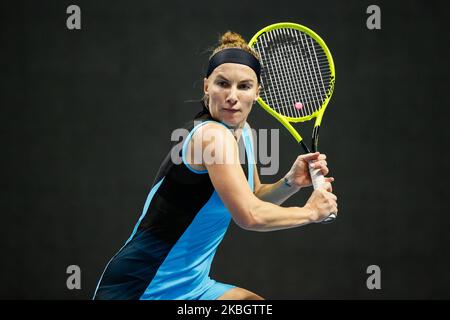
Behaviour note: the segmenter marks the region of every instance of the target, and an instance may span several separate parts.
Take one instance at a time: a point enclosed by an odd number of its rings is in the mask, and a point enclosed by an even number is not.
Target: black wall
[[[310,225],[302,228],[266,233],[249,232],[232,225],[216,256],[212,274],[216,280],[244,287],[270,299],[379,298],[450,298],[449,209],[449,138],[448,57],[450,53],[448,35],[449,6],[442,1],[259,1],[53,1],[1,1],[1,68],[1,191],[0,195],[1,227],[0,299],[90,299],[105,264],[128,237],[139,216],[155,174],[168,149],[171,132],[193,116],[201,108],[185,100],[200,98],[209,48],[215,45],[219,34],[229,30],[238,32],[248,39],[259,29],[271,23],[289,21],[305,24],[323,37],[333,54],[336,67],[336,88],[321,128],[321,150],[327,154],[339,203],[339,219],[332,225]],[[280,171],[275,177],[262,176],[263,183],[274,182],[287,172],[300,149],[283,128],[280,132]],[[248,122],[255,128],[282,128],[277,122],[258,107],[252,111]],[[66,268],[74,263],[82,269],[82,290],[66,289]],[[81,7],[82,30],[66,29],[66,9],[72,3]],[[381,30],[368,30],[366,9],[372,3],[381,7]],[[366,268],[374,264],[381,267],[381,290],[368,290]],[[303,205],[310,193],[308,188],[290,199],[285,205]]]

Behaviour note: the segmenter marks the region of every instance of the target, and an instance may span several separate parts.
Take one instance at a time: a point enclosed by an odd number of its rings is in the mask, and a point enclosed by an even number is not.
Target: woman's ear
[[[204,94],[207,95],[208,95],[208,89],[209,83],[208,78],[204,78]]]
[[[256,91],[256,94],[255,103],[259,97],[261,88],[261,85],[258,85],[258,87]]]

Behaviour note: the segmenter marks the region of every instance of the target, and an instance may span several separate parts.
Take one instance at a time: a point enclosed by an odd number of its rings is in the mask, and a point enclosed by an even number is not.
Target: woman
[[[260,64],[257,55],[237,33],[227,32],[222,36],[220,44],[210,57],[208,71],[204,80],[204,110],[186,127],[190,133],[183,142],[181,153],[182,162],[178,163],[172,158],[178,152],[170,152],[162,164],[145,204],[143,212],[129,239],[107,265],[95,293],[96,299],[263,299],[256,294],[244,289],[214,281],[209,276],[210,267],[215,253],[228,227],[231,217],[243,229],[258,231],[269,231],[291,228],[323,220],[332,212],[337,213],[336,196],[330,192],[333,178],[326,178],[325,188],[314,191],[305,206],[284,208],[278,205],[302,188],[311,185],[307,162],[312,160],[314,168],[319,168],[325,176],[328,172],[325,155],[317,153],[299,156],[283,179],[273,184],[261,184],[253,160],[252,136],[246,120],[259,93]],[[246,164],[241,165],[238,144],[244,144]]]

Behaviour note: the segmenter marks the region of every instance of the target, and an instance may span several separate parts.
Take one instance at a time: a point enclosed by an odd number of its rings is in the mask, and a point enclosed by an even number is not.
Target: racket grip
[[[310,162],[309,164],[309,168],[311,179],[313,186],[314,190],[315,190],[322,187],[325,183],[325,179],[323,175],[320,170],[321,169],[314,169],[312,168]],[[328,216],[328,217],[323,220],[322,223],[329,223],[333,222],[336,218],[336,214],[332,213]]]
[[[324,185],[325,181],[325,179],[320,170],[321,169],[314,169],[311,167],[311,163],[309,163],[309,169],[312,182],[314,190],[315,190],[322,187]]]

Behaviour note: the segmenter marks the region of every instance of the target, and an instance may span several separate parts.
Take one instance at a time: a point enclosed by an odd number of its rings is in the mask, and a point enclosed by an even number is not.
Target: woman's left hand
[[[313,169],[320,169],[323,175],[325,176],[330,172],[327,166],[326,155],[316,152],[298,156],[291,169],[286,175],[287,182],[292,186],[301,187],[301,188],[310,186],[312,183],[308,166],[308,162],[310,162]],[[325,177],[325,182],[333,182],[335,178],[329,177]]]

